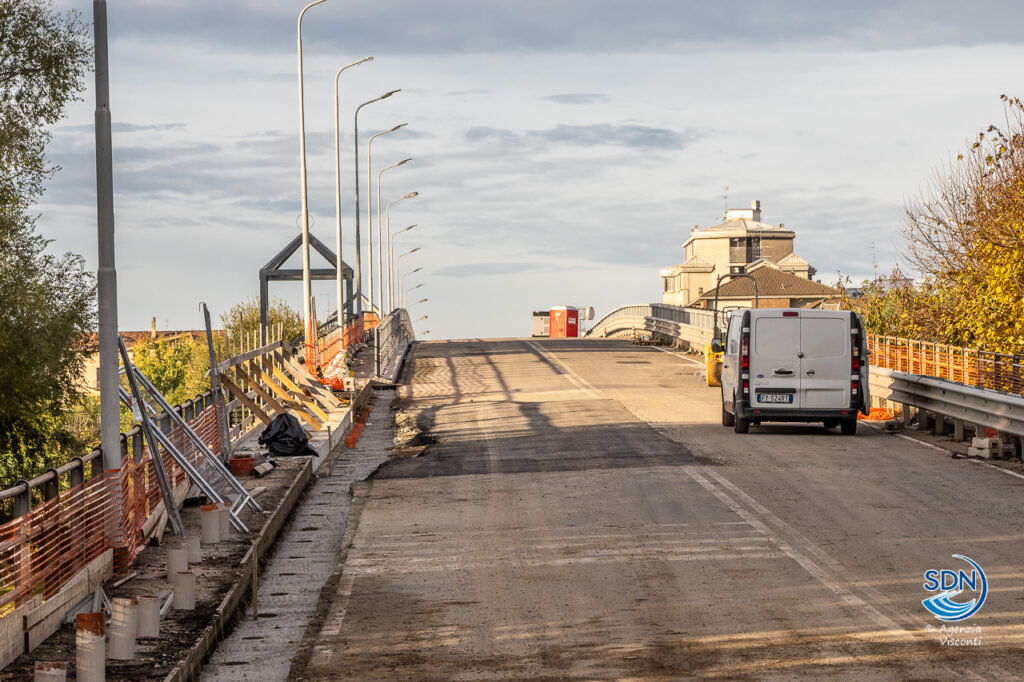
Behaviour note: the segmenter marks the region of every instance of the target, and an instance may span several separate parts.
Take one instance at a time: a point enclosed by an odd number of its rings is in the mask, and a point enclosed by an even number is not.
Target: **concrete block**
[[[973,456],[980,457],[984,459],[1001,459],[1003,452],[1002,448],[979,448],[969,447],[968,452],[968,456]]]
[[[996,438],[974,437],[972,440],[972,447],[979,449],[995,448],[1000,446],[1000,441]]]
[[[918,430],[922,431],[931,429],[933,424],[934,418],[932,414],[925,411],[920,411],[919,409],[917,416],[918,426]]]

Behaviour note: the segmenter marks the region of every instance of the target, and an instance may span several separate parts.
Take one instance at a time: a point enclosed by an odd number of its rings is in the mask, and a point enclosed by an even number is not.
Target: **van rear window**
[[[801,346],[805,359],[812,358],[839,358],[847,355],[850,348],[850,339],[845,320],[833,317],[819,318],[806,316],[801,318]]]
[[[754,346],[756,354],[770,357],[779,355],[781,353],[790,353],[794,355],[800,346],[800,331],[801,317],[779,317],[760,317],[755,320]]]

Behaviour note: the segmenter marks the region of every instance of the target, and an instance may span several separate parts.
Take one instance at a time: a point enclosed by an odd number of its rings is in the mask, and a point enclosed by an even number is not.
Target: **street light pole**
[[[94,26],[96,100],[95,121],[96,154],[98,262],[97,276],[99,345],[100,423],[103,471],[116,471],[117,475],[111,480],[113,499],[120,501],[120,471],[121,467],[117,294],[115,258],[111,116],[110,105],[107,24],[107,8],[105,0],[93,0]],[[121,543],[123,532],[120,513],[112,521],[111,540]]]
[[[418,196],[418,192],[414,191],[389,203],[385,211],[387,227],[389,249],[388,254],[389,290],[394,286],[392,266],[392,240],[390,228],[390,223],[389,212],[392,205],[400,201]],[[405,230],[412,229],[416,225],[412,225]],[[389,302],[392,309],[394,301]],[[391,298],[398,298],[396,294]]]
[[[371,170],[372,162],[371,154],[373,141],[378,137],[396,131],[408,124],[404,123],[395,126],[388,130],[372,135],[368,142],[367,159],[367,186],[368,190],[367,211],[369,254],[368,262],[369,268],[370,302],[371,310],[374,306],[373,245],[372,234],[373,230],[372,215],[372,174]],[[380,290],[380,304],[377,310],[383,312],[383,287],[381,281]],[[379,191],[378,193],[378,252],[380,249]],[[381,277],[378,272],[378,280]],[[378,255],[378,262],[381,256]]]
[[[354,140],[355,196],[356,205],[355,210],[356,223],[355,236],[356,264],[356,315],[362,315],[362,295],[360,217],[359,171],[358,164],[358,118],[359,112],[364,106],[388,98],[401,90],[393,90],[381,96],[363,103],[356,108],[354,116]]]
[[[342,200],[341,193],[340,112],[339,84],[342,72],[351,67],[373,60],[373,56],[369,56],[345,66],[337,71],[334,84],[335,106],[334,110],[336,166],[336,265],[337,313],[337,320],[339,327],[344,325],[343,309],[345,302],[343,291],[343,271],[344,267],[342,253]]]
[[[311,307],[311,291],[308,206],[304,114],[303,56],[302,45],[302,17],[312,7],[327,0],[315,0],[305,6],[300,12],[297,23],[298,80],[299,86],[299,120],[300,154],[300,187],[302,211],[302,243],[304,334],[308,344],[310,341],[312,312]]]
[[[411,251],[408,251],[395,258],[394,269],[396,276],[401,270],[401,259],[412,253],[419,251],[421,247],[417,247]],[[406,286],[406,279],[409,275],[424,269],[421,267],[417,267],[417,268],[398,276],[398,282],[401,287]],[[402,298],[401,301],[401,307],[406,307],[406,299]]]
[[[403,294],[403,302],[407,300],[408,293],[413,290],[420,288],[425,284],[421,282],[421,283],[413,287],[411,287],[405,290]]]
[[[382,176],[385,171],[403,165],[412,159],[410,157],[383,169],[378,174],[378,183],[377,187],[378,191],[377,215],[378,227],[378,273],[380,285],[381,299],[381,306],[383,310],[384,303],[383,262],[380,260],[383,258],[384,246],[381,242],[382,237],[381,220],[381,194]],[[391,305],[392,291],[392,285],[389,271],[388,288],[388,305],[389,313],[393,306]]]

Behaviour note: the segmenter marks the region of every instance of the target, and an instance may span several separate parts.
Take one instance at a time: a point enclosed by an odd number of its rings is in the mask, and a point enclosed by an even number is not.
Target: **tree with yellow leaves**
[[[1020,99],[1003,96],[1006,121],[1000,126],[989,126],[951,166],[938,171],[926,194],[906,207],[906,258],[922,275],[929,294],[921,300],[921,308],[904,313],[918,317],[923,338],[1004,353],[1024,354],[1024,106]]]

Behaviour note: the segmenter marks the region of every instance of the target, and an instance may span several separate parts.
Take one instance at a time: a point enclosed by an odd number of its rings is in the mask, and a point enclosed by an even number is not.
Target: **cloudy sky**
[[[1001,93],[1022,96],[1024,4],[935,0],[840,3],[780,0],[699,2],[687,0],[583,1],[378,0],[361,3],[330,0],[309,10],[304,21],[309,198],[315,234],[333,249],[335,236],[333,78],[337,68],[368,55],[376,57],[342,75],[343,224],[345,261],[354,262],[353,108],[396,87],[403,92],[360,113],[361,181],[365,183],[365,141],[371,134],[407,121],[408,127],[374,142],[375,170],[411,155],[414,161],[384,174],[384,200],[418,190],[420,195],[392,208],[391,230],[418,224],[397,240],[397,252],[423,247],[402,261],[402,271],[422,267],[405,285],[425,284],[409,298],[429,300],[411,310],[430,339],[529,335],[531,311],[564,304],[596,307],[598,316],[619,305],[660,300],[659,269],[682,261],[682,242],[692,226],[719,223],[725,206],[742,207],[760,199],[764,220],[796,231],[796,250],[829,282],[840,272],[857,282],[897,263],[903,207],[977,131],[1002,118]],[[161,328],[199,328],[201,300],[216,314],[258,293],[258,269],[294,237],[300,206],[295,22],[303,0],[113,0],[109,1],[120,328],[144,330],[155,315]],[[40,206],[40,229],[56,250],[80,252],[95,266],[94,95],[91,87],[55,132],[49,159],[63,167]],[[313,287],[321,317],[336,306],[333,284]],[[272,284],[272,290],[301,310],[301,285]],[[91,1],[56,0],[91,21]]]

